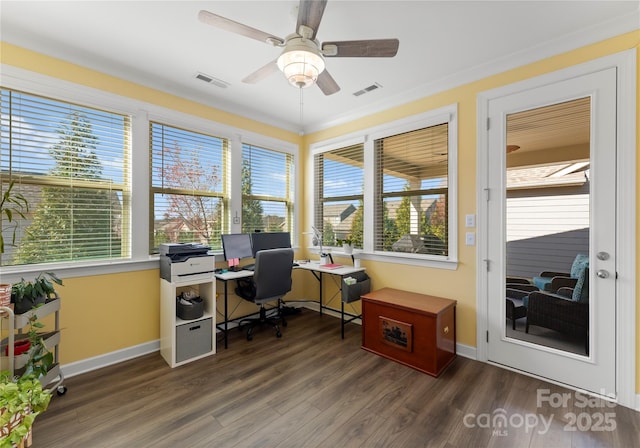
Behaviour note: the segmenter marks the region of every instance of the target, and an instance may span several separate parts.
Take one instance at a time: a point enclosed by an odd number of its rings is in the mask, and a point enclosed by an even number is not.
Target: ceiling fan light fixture
[[[325,69],[325,63],[323,58],[316,47],[311,41],[301,38],[293,39],[289,42],[281,55],[277,58],[277,66],[283,72],[289,83],[298,88],[305,88],[314,84],[319,76]]]

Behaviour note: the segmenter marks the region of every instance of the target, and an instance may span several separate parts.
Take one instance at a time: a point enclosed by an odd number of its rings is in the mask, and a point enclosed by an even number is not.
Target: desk
[[[340,287],[342,287],[342,278],[354,273],[366,270],[363,267],[357,268],[349,266],[343,266],[339,268],[330,269],[321,267],[318,261],[312,261],[307,263],[300,263],[299,266],[294,266],[294,271],[299,269],[310,271],[319,282],[319,292],[320,314],[322,316],[323,308],[323,295],[322,278],[323,274],[335,275],[340,277]],[[228,282],[253,276],[253,271],[240,270],[238,271],[230,271],[222,273],[215,273],[215,279],[224,283],[224,322],[220,324],[216,324],[217,328],[224,332],[224,343],[225,349],[228,348]],[[341,337],[344,338],[344,304],[341,300]]]
[[[322,315],[323,309],[323,291],[322,278],[323,274],[335,275],[340,277],[340,291],[343,286],[342,279],[354,273],[364,271],[365,269],[361,267],[358,268],[344,265],[342,267],[329,269],[321,267],[319,261],[313,261],[306,263],[301,263],[296,269],[310,270],[319,282],[319,303],[320,315]],[[346,323],[344,319],[344,303],[341,299],[341,338],[344,339],[344,324]],[[354,316],[349,322],[358,317],[359,316]]]

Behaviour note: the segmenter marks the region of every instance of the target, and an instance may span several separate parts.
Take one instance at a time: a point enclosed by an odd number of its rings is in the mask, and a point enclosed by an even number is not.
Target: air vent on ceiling
[[[214,85],[221,88],[226,88],[231,84],[227,82],[211,76],[201,73],[197,73],[195,77],[197,79]]]
[[[354,96],[360,96],[366,93],[368,93],[382,87],[379,83],[375,82],[375,83],[371,85],[353,93]]]

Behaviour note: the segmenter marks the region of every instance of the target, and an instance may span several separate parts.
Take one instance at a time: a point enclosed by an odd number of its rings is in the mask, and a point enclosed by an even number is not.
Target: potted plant
[[[28,210],[28,202],[21,193],[13,193],[13,190],[15,181],[11,181],[7,189],[0,197],[0,262],[1,256],[5,251],[5,245],[3,233],[4,228],[2,226],[5,220],[9,224],[8,228],[13,228],[11,244],[15,244],[17,225],[14,221],[19,217],[25,219],[25,214]],[[0,306],[8,306],[10,303],[11,285],[0,283]]]
[[[338,239],[337,242],[338,245],[342,245],[344,253],[349,255],[353,253],[353,249],[352,240],[350,237],[348,237],[342,240]]]
[[[31,446],[32,425],[36,417],[47,408],[51,397],[51,391],[43,389],[40,379],[48,373],[53,364],[54,359],[53,354],[46,348],[45,339],[47,335],[39,332],[44,326],[38,319],[37,315],[33,314],[28,318],[29,326],[26,342],[28,343],[28,358],[25,364],[18,371],[20,375],[7,371],[0,372],[0,448]]]
[[[52,272],[45,272],[40,274],[32,281],[27,281],[23,279],[19,282],[12,285],[11,294],[11,300],[14,304],[14,310],[15,314],[22,314],[30,310],[36,305],[44,303],[49,299],[59,297],[54,287],[54,283],[58,285],[63,285],[63,281]]]
[[[6,371],[1,371],[0,376],[0,448],[22,447],[30,438],[32,426],[36,417],[47,408],[51,398],[50,391],[44,390],[36,374],[30,374],[17,377]]]

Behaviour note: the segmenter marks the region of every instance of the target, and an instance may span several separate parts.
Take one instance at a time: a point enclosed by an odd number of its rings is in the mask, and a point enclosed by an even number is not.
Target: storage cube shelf
[[[175,367],[214,354],[216,350],[215,326],[216,317],[215,281],[212,274],[210,279],[179,282],[170,282],[161,278],[160,337],[160,349],[161,355],[170,366]],[[184,320],[178,317],[176,311],[176,298],[184,291],[194,291],[204,302],[204,312],[201,317],[191,320]]]

